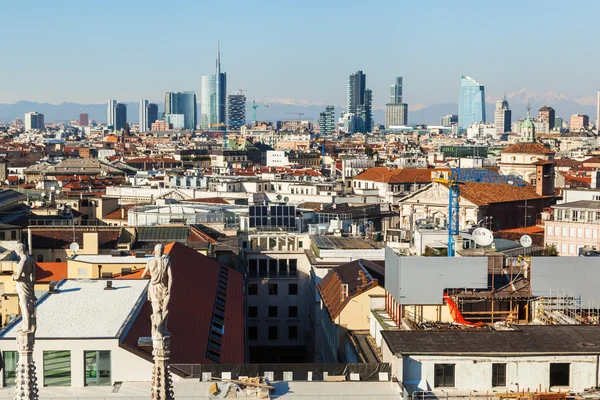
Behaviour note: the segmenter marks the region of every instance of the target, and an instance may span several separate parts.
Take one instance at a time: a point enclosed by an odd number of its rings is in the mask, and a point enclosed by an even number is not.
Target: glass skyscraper
[[[221,73],[220,54],[220,48],[218,44],[215,75],[201,76],[201,129],[206,130],[225,130],[227,122],[227,106],[226,83],[226,73]]]
[[[459,130],[465,130],[474,123],[486,122],[484,85],[467,76],[461,76],[461,82],[459,100],[459,115],[458,124]]]
[[[356,119],[357,124],[352,133],[357,132],[366,133],[371,131],[372,125],[372,91],[366,88],[366,75],[360,70],[349,76],[348,85],[348,94],[347,113],[353,114]]]
[[[216,76],[214,75],[201,76],[201,113],[200,128],[203,130],[210,130],[212,126],[217,125],[216,104]]]
[[[197,122],[196,94],[192,91],[187,91],[185,92],[167,92],[165,95],[165,115],[174,114],[184,114],[184,130],[195,130]]]

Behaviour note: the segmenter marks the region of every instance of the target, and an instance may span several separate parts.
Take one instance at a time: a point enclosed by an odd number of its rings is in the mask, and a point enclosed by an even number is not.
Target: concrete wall
[[[409,388],[416,386],[423,390],[432,389],[438,392],[441,388],[434,388],[434,364],[455,364],[455,388],[442,388],[445,392],[460,391],[490,391],[495,390],[499,392],[510,391],[517,391],[517,383],[520,390],[535,390],[540,388],[565,391],[567,389],[578,391],[595,386],[597,382],[596,370],[598,361],[596,356],[558,356],[504,357],[480,357],[442,356],[406,356],[402,358],[393,357],[393,363],[397,364],[396,368],[403,370],[402,381]],[[550,363],[570,363],[570,387],[550,388]],[[506,387],[492,387],[492,363],[506,363]],[[390,361],[389,350],[384,352],[384,362]]]
[[[44,378],[43,351],[62,351],[69,350],[71,354],[71,386],[78,387],[85,386],[85,374],[84,351],[111,350],[111,384],[120,381],[150,381],[152,376],[152,363],[119,347],[118,339],[76,339],[52,340],[36,339],[35,348],[33,358],[37,368],[38,386],[43,386]],[[16,351],[16,340],[6,339],[0,341],[0,351]],[[0,381],[4,378],[0,375]]]
[[[371,305],[370,295],[385,295],[385,289],[378,286],[364,292],[350,300],[338,317],[336,323],[344,327],[348,330],[366,330],[370,328],[370,322],[369,324]]]

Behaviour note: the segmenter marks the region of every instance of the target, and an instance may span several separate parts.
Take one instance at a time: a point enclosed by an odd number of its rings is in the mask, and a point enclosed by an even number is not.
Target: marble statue
[[[154,251],[154,258],[148,261],[145,269],[142,274],[142,279],[150,272],[150,284],[148,290],[148,297],[152,305],[152,339],[160,339],[170,335],[167,326],[168,305],[170,298],[170,294],[172,282],[171,264],[169,255],[163,255],[163,244],[156,244]]]
[[[32,258],[25,252],[25,245],[20,243],[15,250],[20,259],[16,272],[11,278],[16,282],[16,291],[18,295],[19,303],[21,309],[22,321],[22,331],[25,333],[33,333],[35,330],[35,302],[36,300],[34,288],[35,280],[35,264]]]

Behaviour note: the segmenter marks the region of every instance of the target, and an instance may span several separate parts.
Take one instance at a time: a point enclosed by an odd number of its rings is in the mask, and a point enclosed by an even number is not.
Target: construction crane
[[[287,112],[284,114],[291,114],[296,115],[298,116],[298,120],[301,120],[303,115],[304,115],[304,113],[298,112]]]
[[[258,105],[254,99],[252,104],[253,114],[253,125],[256,125],[256,109],[260,107],[268,108],[269,106],[266,104],[262,105]]]
[[[510,184],[516,186],[526,186],[526,183],[519,177],[515,175],[503,175],[488,169],[452,168],[449,172],[447,177],[441,176],[433,178],[433,181],[447,185],[449,190],[448,223],[448,257],[454,257],[456,250],[456,242],[459,236],[460,184],[470,182],[479,182],[495,184]]]

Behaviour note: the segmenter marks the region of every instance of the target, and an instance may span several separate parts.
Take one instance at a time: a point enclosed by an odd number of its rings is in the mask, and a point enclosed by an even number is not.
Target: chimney
[[[125,207],[121,206],[121,218],[124,219],[125,217]]]
[[[112,280],[107,280],[106,283],[106,288],[105,286],[104,290],[114,290],[113,286],[112,285]]]
[[[536,193],[541,196],[554,196],[554,166],[552,162],[540,162],[536,164]]]

